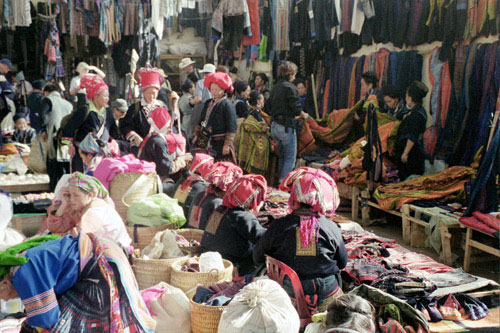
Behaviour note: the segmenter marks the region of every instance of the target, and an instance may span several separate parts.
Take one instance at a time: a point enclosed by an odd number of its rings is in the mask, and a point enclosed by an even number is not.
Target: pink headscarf
[[[82,89],[86,89],[87,98],[90,100],[94,99],[97,96],[102,92],[109,89],[108,86],[100,76],[92,74],[86,74],[88,75],[84,75],[80,82],[80,88]]]
[[[222,205],[229,208],[233,208],[237,207],[248,210],[255,210],[266,197],[267,183],[264,177],[260,175],[244,175],[246,176],[241,176],[230,185],[223,199]]]
[[[225,192],[229,187],[230,184],[234,182],[237,177],[242,175],[243,173],[242,169],[236,165],[230,162],[217,162],[213,164],[212,169],[206,176],[206,180],[213,186],[214,186]]]
[[[290,213],[293,211],[293,207],[297,202],[305,204],[310,206],[310,211],[318,215],[330,217],[334,214],[340,202],[339,195],[335,181],[326,173],[319,169],[303,167],[295,170],[288,174],[280,185],[280,189],[286,191],[290,191],[290,197],[288,202]],[[302,245],[307,248],[311,242],[314,230],[316,230],[316,236],[319,228],[315,215],[306,215],[301,217],[300,226],[301,230],[300,234]]]
[[[201,153],[196,153],[194,157],[190,168],[190,172],[193,174],[198,174],[205,179],[207,175],[211,170],[214,163],[214,158],[211,156],[207,154]]]

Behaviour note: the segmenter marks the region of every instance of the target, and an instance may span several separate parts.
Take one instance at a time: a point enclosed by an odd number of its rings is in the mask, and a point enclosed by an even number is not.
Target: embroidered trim
[[[222,213],[217,210],[215,210],[211,215],[207,224],[205,231],[211,234],[215,235],[216,231],[217,231],[221,221],[226,212],[226,210],[225,209]]]
[[[313,234],[310,245],[307,247],[303,247],[301,240],[300,233],[301,235],[300,228],[301,227],[296,227],[296,256],[316,256],[317,251],[316,250],[316,230],[313,230]]]
[[[28,317],[33,317],[50,311],[58,306],[56,296],[52,288],[47,291],[27,299],[23,300],[23,303]]]

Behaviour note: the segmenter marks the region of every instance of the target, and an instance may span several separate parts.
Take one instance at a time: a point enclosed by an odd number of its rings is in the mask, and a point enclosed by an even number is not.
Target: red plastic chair
[[[274,280],[282,286],[285,276],[288,276],[292,284],[295,297],[291,299],[299,315],[301,329],[312,322],[312,316],[317,307],[310,304],[309,303],[306,298],[299,278],[297,274],[291,267],[276,259],[266,255],[266,263],[267,273],[270,279]]]

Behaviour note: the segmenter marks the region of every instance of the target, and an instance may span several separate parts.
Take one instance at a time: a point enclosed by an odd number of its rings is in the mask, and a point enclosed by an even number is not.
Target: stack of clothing
[[[199,286],[193,299],[194,302],[201,304],[213,306],[226,306],[241,289],[247,284],[246,280],[244,278],[236,280],[229,282],[224,282],[207,287],[203,286]]]
[[[477,211],[472,213],[472,217],[463,217],[459,219],[460,223],[478,230],[488,234],[493,235],[499,239],[500,239],[500,219],[490,214],[485,214]]]

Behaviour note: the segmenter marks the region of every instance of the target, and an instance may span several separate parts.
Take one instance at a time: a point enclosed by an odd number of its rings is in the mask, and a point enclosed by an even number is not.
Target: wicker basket
[[[140,290],[143,290],[162,282],[170,283],[171,271],[172,264],[177,260],[184,260],[188,259],[188,255],[183,257],[170,259],[148,259],[150,260],[135,258],[132,259],[132,267]]]
[[[158,232],[168,229],[175,229],[176,225],[175,223],[171,223],[173,224],[168,224],[160,226],[151,227],[143,226],[126,226],[127,232],[132,240],[132,246],[136,249],[140,249],[141,251],[145,247],[150,244],[151,241]]]
[[[218,328],[219,322],[223,312],[227,306],[210,306],[197,303],[190,299],[189,306],[190,307],[191,325],[192,333],[218,333]]]
[[[109,194],[115,205],[115,208],[121,217],[123,221],[126,221],[128,206],[133,203],[138,202],[149,196],[158,192],[157,180],[157,176],[156,172],[143,175],[147,178],[145,180],[143,176],[143,182],[130,193],[127,192],[143,174],[139,173],[119,173],[114,176],[109,185]]]
[[[200,284],[205,286],[209,286],[223,282],[232,280],[233,276],[233,264],[227,260],[223,260],[225,269],[221,271],[215,269],[208,273],[194,272],[186,272],[181,270],[181,267],[188,259],[182,258],[175,261],[172,265],[172,269],[170,279],[170,284],[181,289],[185,292],[195,287]]]
[[[180,229],[175,231],[177,234],[182,236],[188,241],[195,240],[199,243],[201,244],[201,242],[203,235],[204,231],[203,230],[193,229]],[[181,247],[182,250],[188,251],[193,254],[195,254],[199,252],[200,246],[191,246],[187,247]]]

